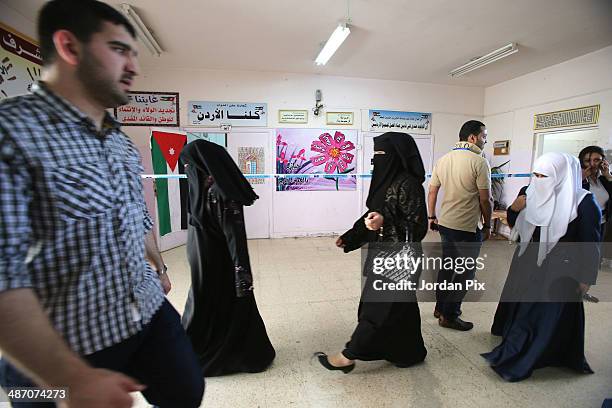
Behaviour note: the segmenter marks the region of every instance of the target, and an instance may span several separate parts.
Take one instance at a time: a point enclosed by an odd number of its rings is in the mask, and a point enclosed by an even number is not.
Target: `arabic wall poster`
[[[431,125],[432,113],[377,110],[369,110],[369,131],[373,131],[377,132],[384,131],[398,131],[413,134],[431,134]]]
[[[41,72],[42,61],[38,44],[35,40],[31,39],[8,26],[0,24],[0,100],[10,97],[25,94],[29,92],[33,83],[39,79]]]
[[[265,155],[263,147],[238,147],[238,164],[240,169],[245,175],[252,174],[265,174]],[[252,185],[259,184],[264,184],[264,178],[247,178]]]
[[[218,127],[222,124],[228,124],[237,127],[251,126],[260,127],[267,127],[267,103],[261,103],[223,102],[196,101],[188,101],[188,121],[190,126],[201,126]]]
[[[355,156],[357,139],[357,130],[352,130],[300,129],[288,128],[284,129],[277,129],[276,150],[276,174],[289,176],[277,177],[276,191],[345,191],[356,190],[356,166],[357,160]],[[318,176],[308,176],[314,174]]]
[[[114,116],[123,126],[158,126],[179,127],[179,93],[175,92],[160,92],[132,91],[128,93],[129,103],[114,109]]]

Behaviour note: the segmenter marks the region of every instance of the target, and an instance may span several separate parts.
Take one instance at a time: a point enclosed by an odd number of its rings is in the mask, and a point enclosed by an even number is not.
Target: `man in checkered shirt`
[[[133,144],[106,110],[128,102],[127,93],[138,71],[134,30],[125,17],[108,5],[94,0],[52,0],[44,5],[39,15],[38,26],[44,68],[41,82],[35,85],[31,94],[4,100],[0,105],[0,349],[5,357],[0,362],[0,384],[6,388],[38,385],[51,388],[69,387],[69,407],[131,407],[130,392],[141,391],[150,403],[163,407],[199,407],[204,390],[204,381],[198,361],[180,324],[179,315],[164,296],[171,287],[151,229],[152,223],[143,200],[140,157]],[[14,403],[13,407],[54,406],[49,404]],[[156,268],[156,272],[145,259],[145,254]]]

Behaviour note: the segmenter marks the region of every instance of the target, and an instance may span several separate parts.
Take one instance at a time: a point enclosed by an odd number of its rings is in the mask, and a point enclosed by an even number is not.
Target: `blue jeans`
[[[436,297],[437,301],[436,308],[447,320],[455,320],[459,315],[462,301],[467,291],[465,288],[465,281],[474,279],[475,273],[475,268],[464,268],[464,272],[457,268],[443,268],[438,273],[437,282],[461,283],[463,290],[436,290]],[[453,264],[457,266],[456,259],[469,257],[474,259],[478,257],[482,243],[482,239],[481,230],[477,230],[473,233],[449,228],[439,225],[439,230],[442,243],[442,252],[443,260],[449,258],[453,258]],[[442,263],[447,266],[447,261]]]
[[[179,315],[166,299],[150,322],[137,334],[113,346],[83,357],[92,366],[121,372],[136,379],[147,386],[142,393],[149,403],[164,408],[196,408],[200,406],[204,391],[204,379],[199,363],[190,343],[181,325]],[[36,387],[33,382],[4,359],[0,359],[0,386],[5,387]],[[13,402],[13,408],[51,408],[57,405],[53,403]]]

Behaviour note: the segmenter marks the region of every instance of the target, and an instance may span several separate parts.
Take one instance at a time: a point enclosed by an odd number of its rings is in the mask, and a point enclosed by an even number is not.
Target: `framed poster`
[[[265,173],[265,158],[264,147],[258,146],[254,147],[238,147],[238,165],[243,174],[248,175],[261,175]],[[252,185],[257,184],[264,184],[264,178],[247,178]]]
[[[277,191],[339,191],[356,190],[356,153],[357,130],[345,130],[307,129],[287,128],[285,129],[277,129],[276,154]]]
[[[223,102],[196,101],[188,101],[188,118],[189,126],[201,126],[218,127],[223,124],[225,125],[229,124],[235,127],[246,126],[267,126],[267,103],[261,103]]]
[[[128,104],[115,108],[114,113],[115,118],[124,126],[157,126],[179,127],[179,93],[175,92],[159,92],[137,91],[129,91],[128,96],[129,100]]]
[[[395,111],[379,110],[369,110],[368,121],[369,119],[369,127],[367,130],[374,132],[395,131],[405,132],[413,134],[431,134],[431,113]]]
[[[29,93],[31,89],[32,84],[40,78],[42,62],[38,42],[22,34],[10,27],[0,23],[0,100],[10,97]]]

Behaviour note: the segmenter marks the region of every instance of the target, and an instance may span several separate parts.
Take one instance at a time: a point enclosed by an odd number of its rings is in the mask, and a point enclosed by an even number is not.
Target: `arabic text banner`
[[[377,110],[369,110],[368,121],[369,119],[369,127],[367,130],[375,132],[395,131],[413,134],[431,134],[431,125],[432,113]]]
[[[7,26],[0,24],[0,100],[10,97],[25,94],[29,92],[33,83],[40,78],[42,61],[38,44],[24,35]]]
[[[190,126],[201,126],[218,127],[223,124],[228,124],[235,127],[246,126],[256,126],[263,127],[267,126],[267,103],[261,103],[223,102],[198,101],[188,101],[188,121]]]
[[[114,109],[114,115],[117,120],[125,126],[164,126],[177,127],[180,125],[179,118],[179,94],[175,92],[146,92],[134,91],[128,93],[129,103]]]
[[[289,129],[277,129],[276,152],[277,191],[335,191],[356,190],[356,152],[357,130],[303,129],[287,128]],[[314,174],[320,175],[317,177],[308,176]]]

